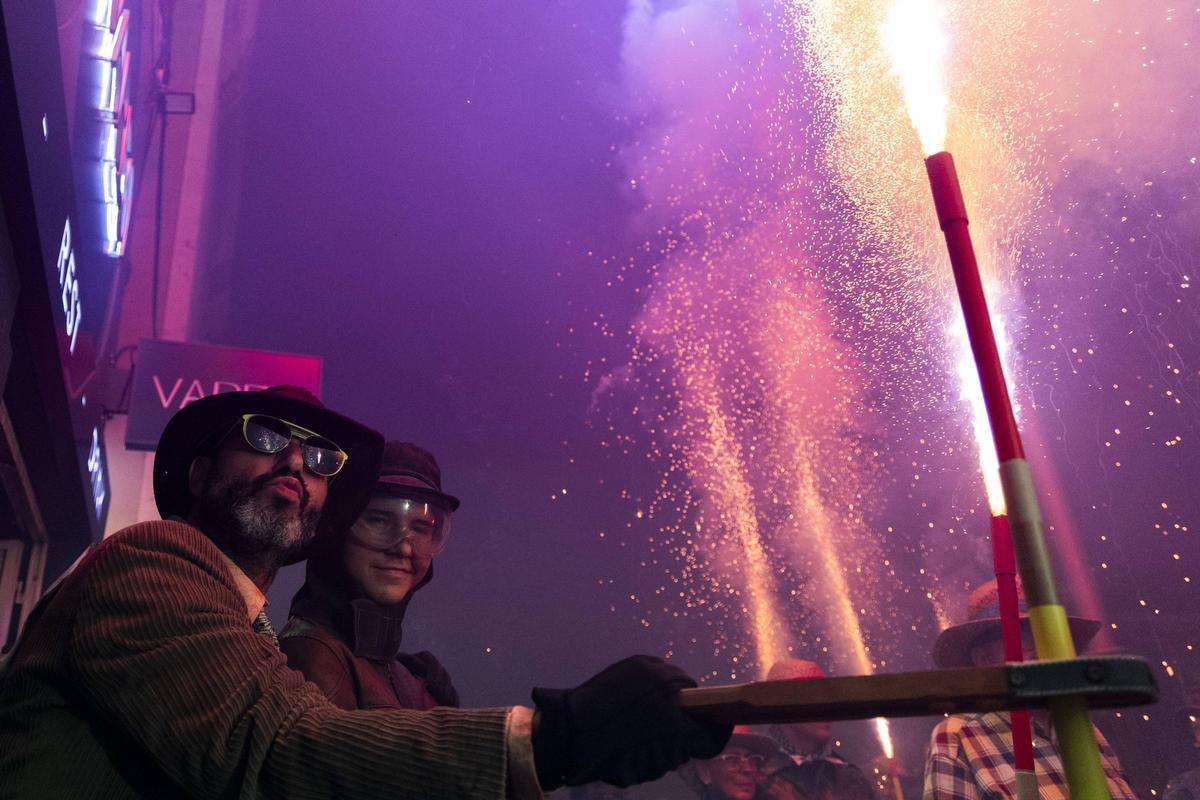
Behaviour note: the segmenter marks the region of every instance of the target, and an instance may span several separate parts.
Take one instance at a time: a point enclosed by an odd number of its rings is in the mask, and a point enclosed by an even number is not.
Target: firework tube
[[[1019,605],[1016,581],[1016,564],[1007,515],[992,515],[991,520],[992,543],[1005,662],[1023,662],[1024,656],[1019,615]],[[1016,776],[1016,792],[1018,800],[1037,800],[1038,795],[1033,751],[1031,718],[1028,710],[1014,710],[1009,713],[1013,733],[1014,765]]]
[[[1011,533],[1024,586],[1037,653],[1040,659],[1073,658],[1075,651],[1064,609],[1059,601],[1043,533],[1041,516],[1030,472],[1011,405],[969,231],[965,204],[952,157],[947,151],[929,156],[925,162],[940,226],[944,234],[997,453]],[[1098,747],[1085,703],[1076,697],[1053,701],[1051,711],[1072,798],[1110,798],[1107,783],[1100,763]]]

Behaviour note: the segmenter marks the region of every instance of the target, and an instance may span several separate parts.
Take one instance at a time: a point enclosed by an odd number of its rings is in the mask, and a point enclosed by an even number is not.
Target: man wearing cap
[[[762,800],[765,796],[760,792],[766,773],[766,766],[778,754],[778,746],[769,738],[752,732],[748,727],[739,725],[735,727],[732,735],[725,749],[717,757],[703,761],[696,761],[685,769],[685,778],[701,800]],[[796,800],[809,800],[802,796]]]
[[[832,749],[832,725],[828,722],[807,722],[773,725],[770,729],[771,737],[779,744],[780,756],[767,765],[768,775],[764,790],[767,796],[784,800],[794,796],[811,800],[874,800],[877,796],[876,790],[860,768],[848,762]],[[801,659],[785,659],[772,665],[768,672],[767,680],[799,680],[824,678],[825,674],[817,663]]]
[[[411,442],[387,442],[381,473],[368,505],[354,525],[336,537],[328,537],[320,552],[310,555],[306,568],[306,581],[292,602],[289,622],[280,635],[280,645],[291,666],[320,687],[335,704],[346,709],[391,707],[420,709],[459,705],[458,695],[441,663],[430,652],[401,653],[403,617],[414,593],[428,584],[433,576],[432,561],[445,545],[452,517],[461,501],[442,491],[440,467],[432,454]]]
[[[949,716],[934,728],[925,769],[924,800],[976,800],[1018,797],[1011,722],[1008,713],[991,712]],[[944,630],[935,642],[933,658],[938,668],[995,666],[1004,663],[997,585],[994,579],[975,590],[968,600],[967,622]],[[1068,785],[1050,727],[1048,711],[1032,711],[1035,774],[1039,800],[1070,800]],[[1112,800],[1133,800],[1137,797],[1125,779],[1119,761],[1098,729],[1096,736]],[[1075,617],[1068,617],[1072,637],[1081,651],[1100,629],[1099,621]],[[1034,658],[1032,633],[1024,607],[1023,593],[1018,582],[1023,644],[1026,659]]]
[[[367,427],[327,410],[309,393],[291,386],[260,391],[219,394],[194,402],[171,418],[156,449],[153,488],[163,520],[132,525],[97,544],[37,604],[15,648],[0,690],[0,798],[376,798],[425,797],[468,798],[539,797],[542,789],[597,780],[629,784],[653,778],[689,759],[719,753],[730,728],[700,724],[679,711],[674,692],[695,682],[660,661],[640,656],[614,664],[574,690],[533,690],[537,713],[525,708],[345,711],[287,666],[263,611],[264,593],[280,565],[300,558],[318,531],[345,530],[359,517],[379,477],[383,438]]]

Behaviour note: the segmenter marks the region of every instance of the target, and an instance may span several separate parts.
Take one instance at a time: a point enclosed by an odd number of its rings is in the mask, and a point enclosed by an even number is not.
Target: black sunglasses
[[[313,431],[285,420],[266,415],[249,413],[241,416],[240,425],[243,438],[247,445],[260,453],[273,454],[282,452],[294,438],[301,443],[301,451],[306,469],[319,476],[330,478],[338,474],[349,460],[349,455],[335,443]]]

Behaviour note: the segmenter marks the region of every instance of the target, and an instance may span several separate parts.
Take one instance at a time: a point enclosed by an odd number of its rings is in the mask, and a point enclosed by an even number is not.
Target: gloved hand
[[[713,758],[722,751],[732,732],[732,726],[706,722],[690,717],[677,706],[676,693],[683,688],[696,686],[696,682],[678,668],[651,656],[634,656],[611,665],[575,689],[563,690],[535,688],[532,693],[536,709],[532,739],[537,777],[545,792],[561,786],[601,781],[623,787],[655,779],[692,758]]]
[[[397,656],[397,660],[415,676],[423,679],[430,694],[439,705],[449,707],[460,707],[460,699],[448,672],[436,657],[430,651],[421,651],[414,654],[401,652]]]

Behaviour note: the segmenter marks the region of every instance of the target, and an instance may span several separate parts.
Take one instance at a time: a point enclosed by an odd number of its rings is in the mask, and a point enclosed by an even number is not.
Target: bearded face
[[[227,474],[215,468],[207,477],[197,500],[196,515],[206,533],[220,540],[220,544],[232,555],[256,556],[274,553],[277,563],[286,563],[299,555],[315,535],[321,507],[314,503],[301,475],[283,469],[255,477]],[[288,478],[299,482],[298,498],[283,496],[275,487],[281,479]]]
[[[314,536],[328,490],[328,479],[305,470],[299,446],[295,443],[276,453],[263,453],[246,446],[240,437],[230,435],[211,456],[199,456],[193,461],[189,482],[195,501],[189,520],[204,532],[251,577],[266,586],[279,566],[297,560]]]

